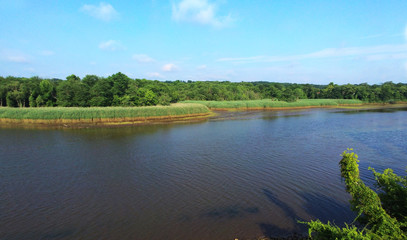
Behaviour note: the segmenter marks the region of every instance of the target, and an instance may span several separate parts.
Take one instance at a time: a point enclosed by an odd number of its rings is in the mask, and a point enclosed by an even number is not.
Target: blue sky
[[[0,76],[32,76],[65,78],[72,73],[84,78],[87,73],[105,77],[120,71],[133,78],[142,78],[162,80],[178,80],[262,81],[325,84],[332,82],[340,84],[365,82],[373,84],[389,81],[407,83],[407,0],[336,1],[318,0],[309,1],[245,0],[156,0],[108,1],[72,0],[68,1],[48,0],[0,0]]]

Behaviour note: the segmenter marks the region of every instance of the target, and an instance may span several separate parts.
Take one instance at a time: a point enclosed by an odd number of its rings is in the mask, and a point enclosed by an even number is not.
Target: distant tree
[[[6,104],[7,88],[6,84],[2,82],[0,82],[0,106],[5,106]]]
[[[141,104],[144,106],[152,106],[157,104],[158,102],[158,101],[157,97],[153,91],[149,90],[147,90],[144,95],[143,99],[143,103]]]
[[[168,94],[164,93],[165,94],[161,94],[161,96],[159,96],[158,100],[158,104],[161,105],[166,106],[170,105],[171,101],[171,97]]]
[[[307,97],[303,90],[302,89],[298,87],[299,88],[296,88],[294,89],[292,95],[293,93],[293,95],[296,100],[301,99],[306,99]]]
[[[113,99],[113,95],[111,90],[113,85],[111,79],[107,78],[103,78],[101,79],[100,79],[91,87],[90,92],[90,101],[89,99],[90,106],[111,106],[112,104]]]
[[[39,88],[40,92],[39,96],[41,96],[42,101],[42,105],[38,105],[38,100],[37,102],[37,106],[41,106],[45,104],[47,106],[53,106],[55,101],[56,91],[53,84],[48,80],[42,80],[39,85]]]
[[[84,107],[88,106],[88,93],[86,90],[86,88],[82,82],[81,84],[80,78],[74,75],[69,75],[71,76],[68,76],[66,81],[61,82],[57,88],[57,102],[58,106],[69,107],[73,107],[77,106]]]
[[[40,94],[35,100],[36,107],[37,105],[39,107],[44,105],[44,100]]]
[[[109,77],[108,76],[109,81],[113,83],[113,85],[111,91],[113,95],[117,95],[118,97],[122,97],[125,93],[128,87],[129,81],[130,83],[130,78],[120,72],[119,72],[115,74]]]
[[[386,82],[381,86],[381,90],[379,95],[381,100],[387,102],[385,101],[393,100],[395,98],[394,89],[394,84],[391,82]]]
[[[99,80],[99,77],[95,75],[86,75],[82,80],[83,83],[89,87],[89,89],[93,87]]]

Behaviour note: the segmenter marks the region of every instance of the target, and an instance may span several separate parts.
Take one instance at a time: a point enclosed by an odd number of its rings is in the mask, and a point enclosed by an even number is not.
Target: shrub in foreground
[[[350,202],[352,210],[357,212],[358,214],[354,222],[358,221],[359,225],[350,224],[343,228],[334,225],[329,222],[325,224],[318,220],[306,223],[309,228],[309,235],[314,239],[361,239],[365,240],[376,239],[407,239],[407,178],[398,176],[390,169],[385,170],[382,174],[371,168],[376,180],[376,185],[381,192],[377,193],[364,184],[359,175],[358,156],[349,149],[342,154],[342,159],[340,163],[341,176],[344,178],[347,192],[349,192],[352,198]]]

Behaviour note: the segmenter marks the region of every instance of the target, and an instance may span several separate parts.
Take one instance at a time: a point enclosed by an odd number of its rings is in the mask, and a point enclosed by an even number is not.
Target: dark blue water
[[[407,162],[407,110],[401,109],[390,111],[350,111],[326,110],[246,112],[224,113],[203,123],[144,126],[108,129],[60,129],[48,130],[0,128],[0,239],[214,239],[255,238],[261,236],[284,236],[293,232],[306,233],[306,228],[296,221],[318,219],[339,224],[352,221],[355,215],[349,210],[348,197],[340,177],[338,163],[344,150],[351,147],[359,155],[362,178],[371,186],[374,178],[367,169],[370,165],[380,171],[390,166],[396,173],[404,175]]]

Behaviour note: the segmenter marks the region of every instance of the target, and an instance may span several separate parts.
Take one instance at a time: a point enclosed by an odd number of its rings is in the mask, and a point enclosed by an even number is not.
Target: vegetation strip
[[[320,107],[336,106],[357,105],[362,105],[363,101],[358,100],[354,99],[301,99],[294,102],[290,102],[280,101],[269,99],[265,99],[261,100],[234,101],[185,101],[182,103],[189,103],[202,104],[213,110],[228,109],[284,109],[297,108]]]
[[[187,104],[179,103],[168,106],[140,107],[94,107],[88,108],[74,107],[70,108],[62,107],[54,107],[50,108],[46,107],[42,108],[12,108],[4,107],[0,108],[0,122],[7,122],[18,121],[28,123],[65,123],[69,122],[73,123],[78,122],[90,123],[111,122],[130,122],[148,120],[175,120],[188,117],[209,115],[210,111],[207,107],[201,104]]]

